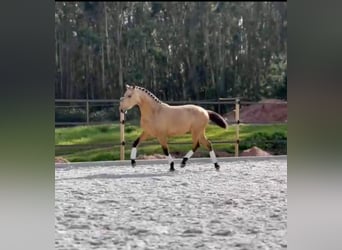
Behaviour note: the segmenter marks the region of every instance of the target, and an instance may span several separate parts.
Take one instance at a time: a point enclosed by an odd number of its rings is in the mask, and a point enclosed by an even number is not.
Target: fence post
[[[239,131],[240,119],[239,121],[240,99],[238,98],[236,98],[235,105],[235,112],[236,128],[236,135],[235,152],[235,157],[238,157],[239,155]]]
[[[86,103],[86,113],[87,125],[89,125],[89,101],[87,98]]]
[[[121,141],[120,150],[120,160],[124,160],[125,158],[125,138],[124,134],[125,126],[124,127],[125,121],[125,117],[124,113],[120,111],[120,143]]]

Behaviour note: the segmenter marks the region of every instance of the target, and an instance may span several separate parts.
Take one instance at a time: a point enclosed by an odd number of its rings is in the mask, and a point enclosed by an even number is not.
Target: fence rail
[[[55,99],[55,126],[58,127],[64,126],[87,125],[92,125],[107,124],[112,123],[119,120],[120,115],[118,107],[120,102],[120,99],[98,99],[94,100],[90,99]],[[209,106],[208,109],[215,109],[215,111],[221,114],[230,112],[235,110],[236,106],[235,107],[236,98],[220,98],[216,100],[181,101],[167,101],[166,103],[170,105],[176,105],[193,104],[203,106]],[[78,110],[77,119],[72,119],[75,121],[65,121],[58,117],[57,118],[58,114],[64,111]],[[97,118],[93,118],[92,115],[96,114],[96,111],[92,111],[92,110],[99,110],[107,110],[108,116],[104,119]],[[261,105],[264,103],[253,102],[255,101],[249,101],[243,98],[239,98],[240,107],[243,106],[255,104],[259,104]],[[138,113],[133,111],[133,115],[129,118],[138,117]],[[229,121],[230,124],[236,124],[235,121]],[[257,124],[255,123],[244,122],[244,124]],[[264,122],[259,123],[260,124],[268,124]],[[276,105],[278,103],[272,103]],[[77,114],[72,114],[75,116]]]
[[[76,145],[62,145],[64,144],[57,145],[54,147],[67,148],[96,148],[100,147],[104,148],[109,147],[116,147],[121,146],[121,143],[95,143],[97,144],[85,145],[80,144]],[[237,142],[234,140],[221,140],[219,141],[211,140],[212,143],[217,144],[233,144]],[[176,142],[168,141],[168,144],[173,145],[192,145],[192,143],[191,141],[187,142]],[[158,142],[151,142],[145,141],[142,146],[147,146],[154,145]],[[286,142],[286,140],[265,140],[263,141],[267,143],[270,142]],[[131,145],[127,142],[133,143],[133,141],[125,141],[125,144]]]

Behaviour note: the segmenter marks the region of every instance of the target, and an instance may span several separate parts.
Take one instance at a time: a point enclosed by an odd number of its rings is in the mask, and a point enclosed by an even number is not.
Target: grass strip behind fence
[[[103,125],[81,126],[55,129],[55,156],[60,156],[72,162],[91,161],[116,160],[120,160],[120,128],[119,124],[113,124],[109,125]],[[240,126],[240,134],[241,150],[248,146],[255,145],[261,148],[265,147],[269,150],[274,148],[273,144],[266,142],[275,138],[281,140],[287,137],[287,124],[263,125],[241,125]],[[211,123],[206,130],[207,138],[213,142],[221,141],[235,141],[236,134],[234,125],[230,126],[227,130],[222,129]],[[169,139],[169,146],[171,154],[178,156],[187,153],[191,148],[191,135],[187,134],[183,136],[173,137]],[[127,123],[125,127],[125,139],[126,143],[125,150],[125,158],[129,159],[132,142],[140,135],[142,129],[138,126]],[[161,147],[156,139],[149,139],[138,147],[138,155],[144,155],[163,154]],[[213,143],[215,151],[219,153],[222,152],[234,154],[234,143]],[[281,149],[275,148],[273,153],[277,154],[286,152],[286,141],[280,144]],[[207,156],[209,154],[202,146],[198,151],[197,155]],[[253,142],[249,140],[249,138],[255,138],[260,141]]]

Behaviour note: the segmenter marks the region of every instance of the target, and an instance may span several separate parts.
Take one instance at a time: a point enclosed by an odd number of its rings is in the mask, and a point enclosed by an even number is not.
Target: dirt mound
[[[255,146],[252,147],[252,148],[244,150],[240,155],[243,156],[270,156],[271,154]]]
[[[55,157],[55,163],[68,163],[70,162],[66,159],[62,157]]]
[[[287,102],[275,99],[267,99],[261,101],[258,103],[249,105],[241,106],[240,109],[240,123],[279,123],[287,122]],[[230,122],[235,121],[235,111],[231,111],[233,112],[228,113],[222,116]]]

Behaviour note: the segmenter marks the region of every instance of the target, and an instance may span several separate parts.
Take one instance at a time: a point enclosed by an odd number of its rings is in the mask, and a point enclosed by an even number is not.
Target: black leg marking
[[[167,148],[166,147],[162,147],[163,151],[166,156],[169,156],[169,153]],[[174,164],[173,160],[170,164],[170,171],[175,171]]]
[[[137,147],[138,144],[140,140],[140,137],[138,137],[133,143],[132,147]]]
[[[171,162],[170,165],[170,171],[175,171],[174,164],[174,162]]]
[[[198,141],[196,145],[193,149],[192,149],[194,153],[200,146],[199,142]]]
[[[136,162],[135,159],[131,159],[131,163],[132,167],[135,167],[136,166]]]
[[[189,159],[190,158],[184,157],[181,163],[180,167],[183,168],[185,167],[186,163]],[[200,146],[199,142],[197,142],[196,146],[192,148],[193,154]]]
[[[184,168],[188,159],[189,158],[186,158],[184,157],[181,163],[181,166],[179,167]]]
[[[168,149],[164,147],[162,147],[164,153],[167,157],[169,154]]]
[[[217,162],[214,164],[216,170],[218,171],[220,168],[220,167]]]

